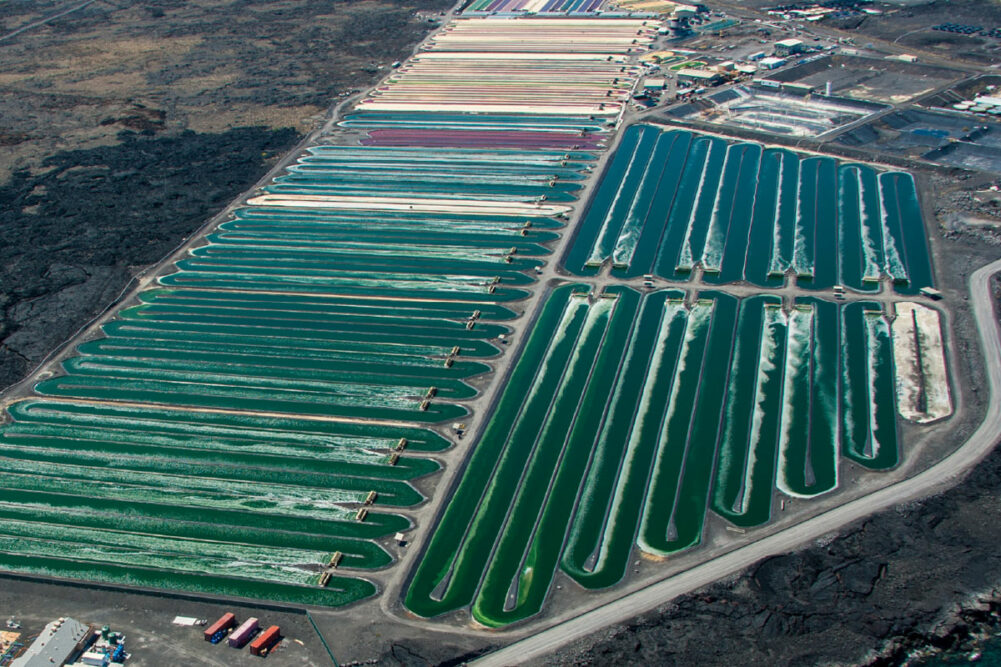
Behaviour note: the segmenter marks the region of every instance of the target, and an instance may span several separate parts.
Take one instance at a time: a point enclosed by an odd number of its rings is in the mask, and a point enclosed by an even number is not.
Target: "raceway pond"
[[[393,559],[377,541],[412,527],[406,509],[426,501],[412,482],[438,471],[441,464],[427,456],[450,443],[424,426],[464,419],[468,412],[461,402],[477,395],[469,380],[488,371],[515,311],[505,304],[522,298],[563,222],[543,206],[572,200],[593,159],[589,153],[545,150],[315,146],[264,189],[262,195],[217,227],[166,275],[102,327],[102,335],[79,345],[58,374],[38,382],[33,397],[14,403],[0,434],[4,473],[0,484],[0,569],[320,605],[341,605],[376,593],[363,572],[388,566]],[[324,570],[333,575],[325,587],[317,585]],[[327,566],[339,551],[337,570]]]
[[[468,15],[480,12],[488,13],[499,12],[565,13],[570,14],[595,13],[600,12],[604,4],[604,0],[474,0],[463,12]]]
[[[613,275],[629,278],[652,273],[667,279],[688,280],[697,264],[702,267],[705,282],[720,284],[745,280],[761,287],[781,286],[788,271],[796,275],[798,285],[808,289],[828,289],[839,284],[860,291],[877,291],[880,278],[889,275],[897,292],[912,295],[933,284],[932,270],[913,176],[902,172],[881,172],[862,164],[842,164],[832,157],[804,156],[787,150],[750,143],[728,144],[725,140],[684,131],[664,131],[652,126],[636,125],[627,129],[580,226],[577,239],[566,259],[567,268],[581,275],[593,275],[604,262],[611,262]]]
[[[634,549],[662,558],[694,546],[702,539],[708,510],[738,527],[764,525],[779,507],[776,489],[786,496],[810,498],[835,490],[842,458],[872,471],[894,467],[901,456],[895,402],[894,348],[890,324],[879,303],[840,303],[803,296],[786,309],[778,297],[766,294],[741,299],[719,292],[705,291],[690,299],[684,291],[668,290],[641,294],[627,287],[611,287],[597,297],[584,285],[568,285],[556,289],[545,306],[484,433],[416,571],[404,603],[414,612],[426,618],[469,606],[476,621],[495,628],[539,613],[558,568],[586,589],[611,587],[623,578]]]
[[[477,382],[504,347],[500,343],[564,224],[638,72],[628,56],[645,49],[658,25],[632,19],[488,21],[463,18],[452,22],[359,103],[340,125],[363,145],[345,147],[343,136],[310,148],[159,278],[36,385],[33,395],[11,404],[0,434],[4,474],[0,481],[0,569],[65,577],[331,606],[372,596],[377,588],[364,574],[392,563],[380,542],[413,526],[408,511],[426,500],[415,482],[440,470],[434,454],[450,444],[430,428],[465,419]],[[563,11],[595,3],[570,1]],[[498,67],[510,75],[498,84]]]

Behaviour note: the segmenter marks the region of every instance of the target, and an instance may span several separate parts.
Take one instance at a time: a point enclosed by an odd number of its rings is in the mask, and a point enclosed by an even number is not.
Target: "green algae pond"
[[[810,498],[836,489],[841,456],[874,471],[894,467],[899,458],[889,326],[879,304],[864,302],[842,304],[804,296],[785,308],[778,297],[766,294],[740,299],[722,292],[666,290],[643,294],[626,287],[612,287],[594,295],[585,284],[558,287],[549,298],[459,484],[434,531],[404,599],[408,609],[428,618],[469,606],[478,623],[495,628],[527,618],[541,611],[558,568],[586,589],[606,588],[622,580],[634,549],[663,558],[701,543],[708,511],[741,528],[768,522],[781,495]]]
[[[395,532],[407,531],[450,442],[442,435],[448,423],[463,420],[533,290],[610,129],[606,121],[584,117],[355,112],[341,126],[371,132],[364,146],[315,145],[198,243],[9,408],[0,430],[0,568],[16,572],[324,606],[344,605],[378,593],[370,574],[394,564],[384,545]],[[907,174],[649,126],[628,127],[578,227],[564,265],[584,277],[611,262],[613,278],[651,273],[684,283],[698,265],[714,290],[638,292],[622,285],[595,295],[587,284],[564,284],[550,294],[444,509],[404,596],[407,609],[427,618],[467,607],[481,624],[498,628],[541,612],[558,569],[586,590],[620,583],[636,550],[663,559],[696,546],[713,520],[748,529],[769,521],[781,496],[812,498],[835,490],[844,462],[877,471],[895,467],[900,457],[892,333],[880,303],[802,297],[786,303],[766,291],[792,272],[802,288],[873,291],[885,276],[905,295],[934,284],[913,179]],[[424,147],[389,145],[411,130],[451,145]],[[763,287],[763,294],[740,299],[721,290],[739,280]]]
[[[290,167],[287,175],[278,177],[263,190],[270,193],[329,194],[371,196],[386,195],[470,197],[481,199],[521,201],[544,197],[549,201],[574,202],[587,162],[593,160],[593,155],[575,152],[462,149],[423,149],[349,146],[322,146],[309,149],[310,155],[302,157],[297,164]]]
[[[451,446],[433,427],[466,417],[477,378],[491,371],[504,335],[565,221],[536,211],[542,201],[571,201],[595,156],[575,151],[490,149],[413,150],[321,145],[311,148],[262,191],[306,197],[304,206],[245,205],[210,232],[163,276],[102,325],[100,335],[80,343],[55,373],[35,384],[33,395],[10,404],[0,432],[0,450],[5,472],[0,484],[0,569],[108,582],[328,606],[343,605],[377,592],[364,573],[388,567],[394,560],[378,542],[413,526],[407,512],[427,501],[414,482],[439,472],[440,464],[432,455]],[[525,215],[485,213],[475,206],[502,200],[521,205]],[[317,198],[345,203],[337,209],[308,205]],[[432,204],[419,211],[399,206],[400,200]]]
[[[830,157],[805,156],[781,148],[766,148],[754,143],[727,143],[724,139],[678,130],[664,130],[646,124],[627,128],[580,225],[575,242],[565,258],[566,267],[579,275],[593,275],[603,263],[611,263],[613,275],[629,278],[651,273],[671,280],[687,280],[696,266],[701,266],[705,282],[720,284],[745,281],[765,288],[781,285],[787,272],[796,275],[798,285],[807,289],[829,289],[838,284],[861,291],[877,291],[880,278],[888,275],[898,293],[913,294],[934,284],[925,231],[913,176],[902,172],[882,172],[862,164],[842,164]]]

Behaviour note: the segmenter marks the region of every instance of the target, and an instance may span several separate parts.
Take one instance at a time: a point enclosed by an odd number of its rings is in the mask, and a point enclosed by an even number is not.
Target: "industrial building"
[[[808,95],[814,92],[815,87],[808,84],[805,84],[793,82],[782,83],[782,90],[787,93],[799,95]]]
[[[806,50],[806,45],[802,40],[796,39],[787,39],[775,43],[774,50],[774,55],[779,56],[787,56],[802,53]]]
[[[674,7],[671,16],[678,19],[694,17],[698,12],[698,8],[695,5],[679,4]]]
[[[48,624],[23,654],[11,663],[11,667],[49,667],[65,665],[82,652],[91,636],[91,627],[70,618],[60,618]]]
[[[759,65],[761,68],[768,69],[776,69],[780,67],[786,63],[786,59],[775,57],[768,57],[760,60]]]
[[[690,82],[702,85],[717,85],[722,79],[722,75],[720,72],[703,69],[682,69],[677,72],[677,77],[679,82]]]

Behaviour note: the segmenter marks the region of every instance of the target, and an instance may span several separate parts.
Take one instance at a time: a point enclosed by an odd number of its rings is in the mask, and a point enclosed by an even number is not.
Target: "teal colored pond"
[[[594,275],[603,263],[611,263],[613,275],[629,278],[651,273],[672,280],[687,280],[696,266],[702,267],[704,281],[715,285],[744,281],[763,287],[781,286],[785,274],[792,272],[801,288],[828,289],[839,284],[861,291],[876,291],[880,277],[889,276],[897,293],[914,294],[934,284],[922,217],[913,176],[902,172],[880,172],[866,165],[839,163],[835,158],[800,155],[787,150],[750,143],[729,144],[723,139],[677,130],[665,131],[652,126],[638,125],[627,128],[580,225],[576,241],[565,258],[566,267],[579,275]]]
[[[451,446],[434,428],[465,417],[481,376],[490,372],[505,337],[566,219],[543,214],[543,202],[572,202],[597,155],[576,150],[424,149],[324,145],[312,147],[263,190],[306,205],[246,205],[239,208],[158,280],[101,327],[100,334],[79,344],[57,373],[38,382],[31,397],[13,404],[0,431],[0,568],[92,580],[330,606],[346,604],[376,593],[364,573],[393,564],[380,541],[413,527],[407,511],[427,501],[415,483],[441,469],[433,454]],[[504,211],[488,208],[499,201],[517,205]]]
[[[622,580],[635,548],[654,557],[667,557],[700,544],[709,511],[737,527],[749,528],[769,522],[783,495],[810,498],[835,490],[842,457],[873,471],[893,467],[899,458],[889,326],[877,303],[845,304],[803,297],[786,310],[778,297],[766,294],[740,299],[721,292],[703,291],[692,300],[686,292],[670,290],[641,294],[626,287],[611,287],[596,296],[583,284],[558,287],[547,302],[461,480],[437,526],[405,598],[407,608],[426,618],[469,606],[477,622],[496,627],[527,618],[541,611],[558,567],[585,589],[607,588]]]

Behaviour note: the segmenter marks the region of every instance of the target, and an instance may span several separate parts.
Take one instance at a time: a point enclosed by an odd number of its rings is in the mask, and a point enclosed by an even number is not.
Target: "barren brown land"
[[[148,0],[137,4],[99,0],[46,22],[41,21],[83,4],[49,0],[0,2],[0,262],[0,388],[21,379],[58,345],[113,301],[141,268],[159,260],[260,177],[322,119],[329,104],[373,83],[393,61],[406,57],[452,3],[435,0],[413,2],[339,1]]]

